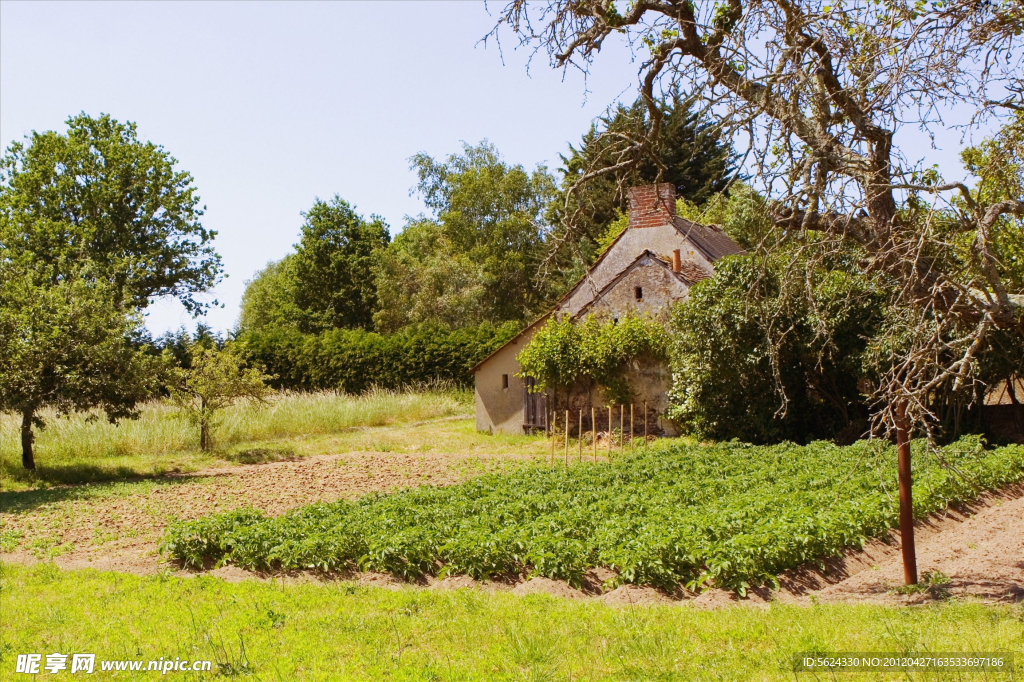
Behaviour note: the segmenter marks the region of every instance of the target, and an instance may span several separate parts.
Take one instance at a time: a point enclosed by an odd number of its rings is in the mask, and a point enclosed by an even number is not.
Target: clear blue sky
[[[623,46],[607,43],[587,84],[578,73],[552,71],[544,54],[537,54],[528,72],[529,51],[515,50],[513,37],[505,33],[501,54],[494,43],[478,44],[495,22],[482,2],[428,2],[12,2],[0,2],[0,142],[4,147],[34,130],[64,129],[63,120],[80,111],[137,122],[141,137],[164,146],[192,174],[206,208],[205,225],[219,232],[216,243],[228,276],[213,293],[225,306],[210,312],[205,321],[221,331],[234,326],[244,284],[261,266],[286,254],[297,240],[303,212],[318,197],[340,194],[363,213],[384,215],[394,233],[424,206],[409,192],[415,180],[407,159],[420,150],[439,157],[459,150],[460,141],[491,140],[509,161],[530,167],[539,162],[557,168],[559,156],[613,100],[635,98],[638,67]],[[177,303],[162,301],[150,309],[147,324],[154,333],[194,323]],[[959,134],[938,159],[943,166],[954,165]]]

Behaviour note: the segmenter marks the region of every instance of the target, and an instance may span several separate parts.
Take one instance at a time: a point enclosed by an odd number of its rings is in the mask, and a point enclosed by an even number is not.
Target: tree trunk
[[[210,450],[209,418],[206,410],[207,404],[205,397],[200,399],[200,412],[201,416],[200,425],[200,441],[201,449],[204,453]]]
[[[32,428],[32,421],[34,414],[34,410],[29,409],[24,411],[23,410],[21,432],[22,454],[22,461],[24,469],[34,470],[35,468],[33,449],[34,434]]]
[[[900,525],[902,552],[905,585],[913,585],[918,583],[913,522],[911,456],[909,429],[906,417],[906,403],[902,400],[897,406],[896,426],[898,453],[898,477],[900,510]]]

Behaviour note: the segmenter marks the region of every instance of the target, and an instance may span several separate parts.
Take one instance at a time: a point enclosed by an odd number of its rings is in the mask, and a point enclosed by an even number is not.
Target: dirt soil
[[[143,574],[166,570],[183,575],[193,575],[161,560],[156,545],[169,519],[188,518],[250,505],[272,515],[312,502],[330,501],[422,484],[448,485],[476,474],[508,466],[511,456],[459,456],[435,454],[353,453],[308,458],[303,460],[218,468],[187,476],[172,477],[134,492],[77,499],[73,493],[62,499],[60,489],[31,493],[8,493],[0,518],[4,530],[32,538],[35,546],[0,555],[0,561],[28,563],[51,557],[58,566],[69,569],[88,567]],[[888,542],[875,541],[827,562],[825,570],[808,565],[780,576],[780,590],[755,589],[742,599],[727,591],[712,589],[695,596],[680,589],[672,595],[647,587],[624,585],[608,591],[602,587],[616,574],[606,569],[594,569],[585,576],[580,590],[563,582],[537,577],[478,582],[464,576],[425,579],[415,586],[386,575],[365,573],[326,576],[313,574],[263,575],[228,566],[211,572],[227,580],[268,579],[289,582],[343,580],[395,589],[479,589],[523,595],[541,593],[580,599],[598,599],[611,605],[682,604],[697,608],[719,608],[729,606],[766,606],[769,601],[793,603],[856,602],[915,604],[957,596],[1008,603],[1024,601],[1024,484],[984,495],[973,503],[941,512],[915,524],[918,570],[928,588],[905,595],[897,591],[903,580],[899,533],[893,531]]]
[[[140,574],[150,574],[175,568],[161,561],[157,544],[168,523],[175,518],[188,519],[250,505],[272,516],[306,504],[358,498],[372,492],[382,492],[426,484],[447,485],[484,472],[504,468],[525,457],[477,455],[371,453],[359,452],[269,463],[220,467],[185,475],[162,477],[121,485],[118,492],[108,485],[72,486],[5,494],[0,512],[0,530],[26,538],[16,551],[0,554],[0,561],[29,562],[51,558],[59,567],[71,569],[88,567]]]

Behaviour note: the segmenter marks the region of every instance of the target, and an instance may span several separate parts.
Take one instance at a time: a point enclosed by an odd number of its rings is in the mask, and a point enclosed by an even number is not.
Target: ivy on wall
[[[667,332],[661,324],[648,316],[628,316],[615,321],[600,321],[590,315],[578,322],[566,316],[560,319],[552,317],[535,333],[530,342],[517,356],[521,377],[534,379],[536,390],[550,389],[559,390],[581,383],[594,383],[605,389],[610,399],[617,402],[629,402],[630,391],[626,377],[629,366],[633,361],[645,356],[662,361],[667,359]]]

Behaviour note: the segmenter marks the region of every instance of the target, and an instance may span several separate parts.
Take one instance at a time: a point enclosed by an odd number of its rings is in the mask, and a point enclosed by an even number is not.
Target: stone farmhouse
[[[604,408],[606,403],[597,386],[575,386],[567,396],[556,396],[551,392],[533,392],[529,381],[519,377],[518,353],[527,345],[535,332],[552,316],[578,318],[588,315],[615,320],[628,314],[646,314],[667,321],[671,304],[685,299],[692,284],[713,274],[715,261],[727,255],[744,253],[718,226],[695,224],[676,215],[676,189],[671,183],[630,188],[628,195],[629,207],[628,226],[603,253],[580,281],[548,312],[472,368],[475,377],[476,429],[496,433],[520,434],[546,428],[550,409],[584,410],[588,426],[591,406]],[[648,423],[654,432],[673,433],[672,425],[661,417],[668,407],[669,371],[663,362],[637,362],[627,382],[638,403],[648,405],[648,415],[639,415],[640,423]]]

